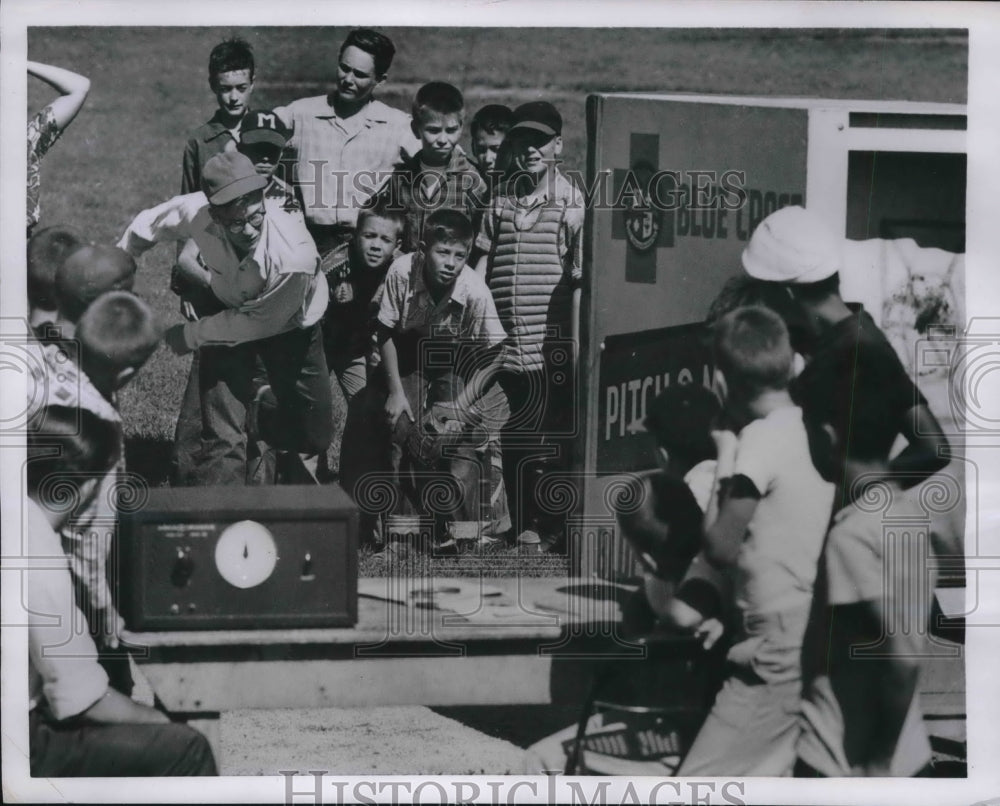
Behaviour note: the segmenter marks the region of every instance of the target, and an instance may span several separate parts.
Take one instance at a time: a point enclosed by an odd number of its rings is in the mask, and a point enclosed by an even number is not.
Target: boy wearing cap
[[[899,473],[904,487],[912,486],[947,466],[947,440],[922,394],[908,376],[896,352],[867,312],[850,308],[839,294],[839,272],[842,267],[842,239],[838,239],[822,219],[800,206],[790,206],[774,212],[758,225],[742,255],[743,270],[753,278],[783,285],[805,324],[809,341],[803,348],[807,362],[791,388],[797,401],[835,399],[841,402],[837,409],[844,418],[871,405],[880,407],[889,400],[881,426],[894,438],[901,434],[909,444],[888,466],[893,473]],[[849,420],[832,424],[842,433],[847,433]]]
[[[313,458],[326,449],[331,437],[331,401],[319,323],[326,309],[328,293],[325,278],[318,271],[318,254],[301,218],[263,194],[269,180],[258,174],[249,158],[237,152],[223,152],[207,162],[203,174],[203,192],[179,196],[139,214],[127,228],[119,244],[131,254],[140,255],[161,241],[195,239],[208,272],[205,284],[215,301],[217,313],[170,327],[164,339],[178,356],[198,349],[202,420],[202,450],[195,482],[201,484],[245,484],[247,409],[253,397],[254,360],[259,356],[284,417],[273,447]]]
[[[506,396],[511,414],[503,445],[507,490],[515,490],[515,499],[520,502],[520,542],[544,549],[558,547],[563,541],[564,523],[543,513],[535,500],[535,487],[544,467],[565,466],[570,448],[567,432],[575,406],[573,373],[557,367],[554,358],[576,352],[578,343],[584,209],[582,194],[559,170],[556,161],[562,150],[562,117],[548,102],[529,102],[517,108],[507,138],[514,172],[498,192],[482,222],[476,245],[483,253],[476,270],[486,278],[504,328],[510,336],[498,380]],[[538,460],[539,446],[547,458]],[[526,439],[536,444],[526,449]]]
[[[412,131],[420,140],[421,148],[414,157],[405,159],[393,172],[384,186],[374,198],[372,203],[388,208],[402,210],[406,220],[402,248],[403,252],[415,252],[422,240],[425,221],[431,212],[447,209],[463,212],[477,229],[488,200],[488,186],[458,145],[464,125],[464,100],[460,91],[449,83],[435,81],[424,85],[417,91],[412,108]]]

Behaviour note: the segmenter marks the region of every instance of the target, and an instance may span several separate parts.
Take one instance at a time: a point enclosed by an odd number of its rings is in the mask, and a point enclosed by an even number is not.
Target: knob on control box
[[[342,489],[329,486],[218,487],[153,489],[140,509],[121,513],[118,534],[118,579],[119,609],[130,630],[248,629],[351,626],[357,619],[357,509]]]

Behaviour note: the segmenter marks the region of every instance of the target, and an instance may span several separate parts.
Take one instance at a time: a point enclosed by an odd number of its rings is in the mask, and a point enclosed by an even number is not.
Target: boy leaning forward
[[[203,192],[181,195],[137,215],[118,244],[135,257],[162,241],[195,239],[206,267],[205,282],[216,304],[216,312],[169,328],[164,339],[177,355],[199,350],[199,381],[202,405],[202,450],[198,475],[200,484],[243,485],[246,465],[246,415],[253,396],[254,362],[260,356],[283,417],[283,433],[275,435],[275,447],[311,460],[327,448],[331,438],[332,407],[319,324],[329,299],[316,248],[300,216],[286,211],[279,201],[263,195],[269,180],[258,174],[249,158],[237,152],[225,152],[206,162],[202,180]]]

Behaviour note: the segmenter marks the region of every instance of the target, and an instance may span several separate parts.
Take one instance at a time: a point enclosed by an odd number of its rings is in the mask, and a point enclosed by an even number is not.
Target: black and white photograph
[[[1000,546],[993,507],[1000,445],[1000,277],[996,270],[995,184],[1000,182],[1000,14],[986,3],[468,3],[56,2],[11,1],[0,12],[2,96],[0,359],[0,482],[2,486],[3,792],[9,802],[978,804],[997,803]]]

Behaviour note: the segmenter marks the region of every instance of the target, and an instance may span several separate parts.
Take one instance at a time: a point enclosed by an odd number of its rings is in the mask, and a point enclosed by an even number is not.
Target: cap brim
[[[277,131],[270,129],[256,129],[243,133],[241,137],[241,143],[248,145],[261,144],[267,144],[282,148],[287,144],[287,138]]]
[[[559,132],[544,123],[533,121],[523,121],[514,124],[509,131],[524,130],[530,130],[540,132],[550,136],[558,136]]]
[[[222,188],[208,198],[210,205],[217,206],[227,204],[232,201],[257,190],[261,190],[267,186],[269,181],[266,177],[255,174],[254,175],[241,178]]]

